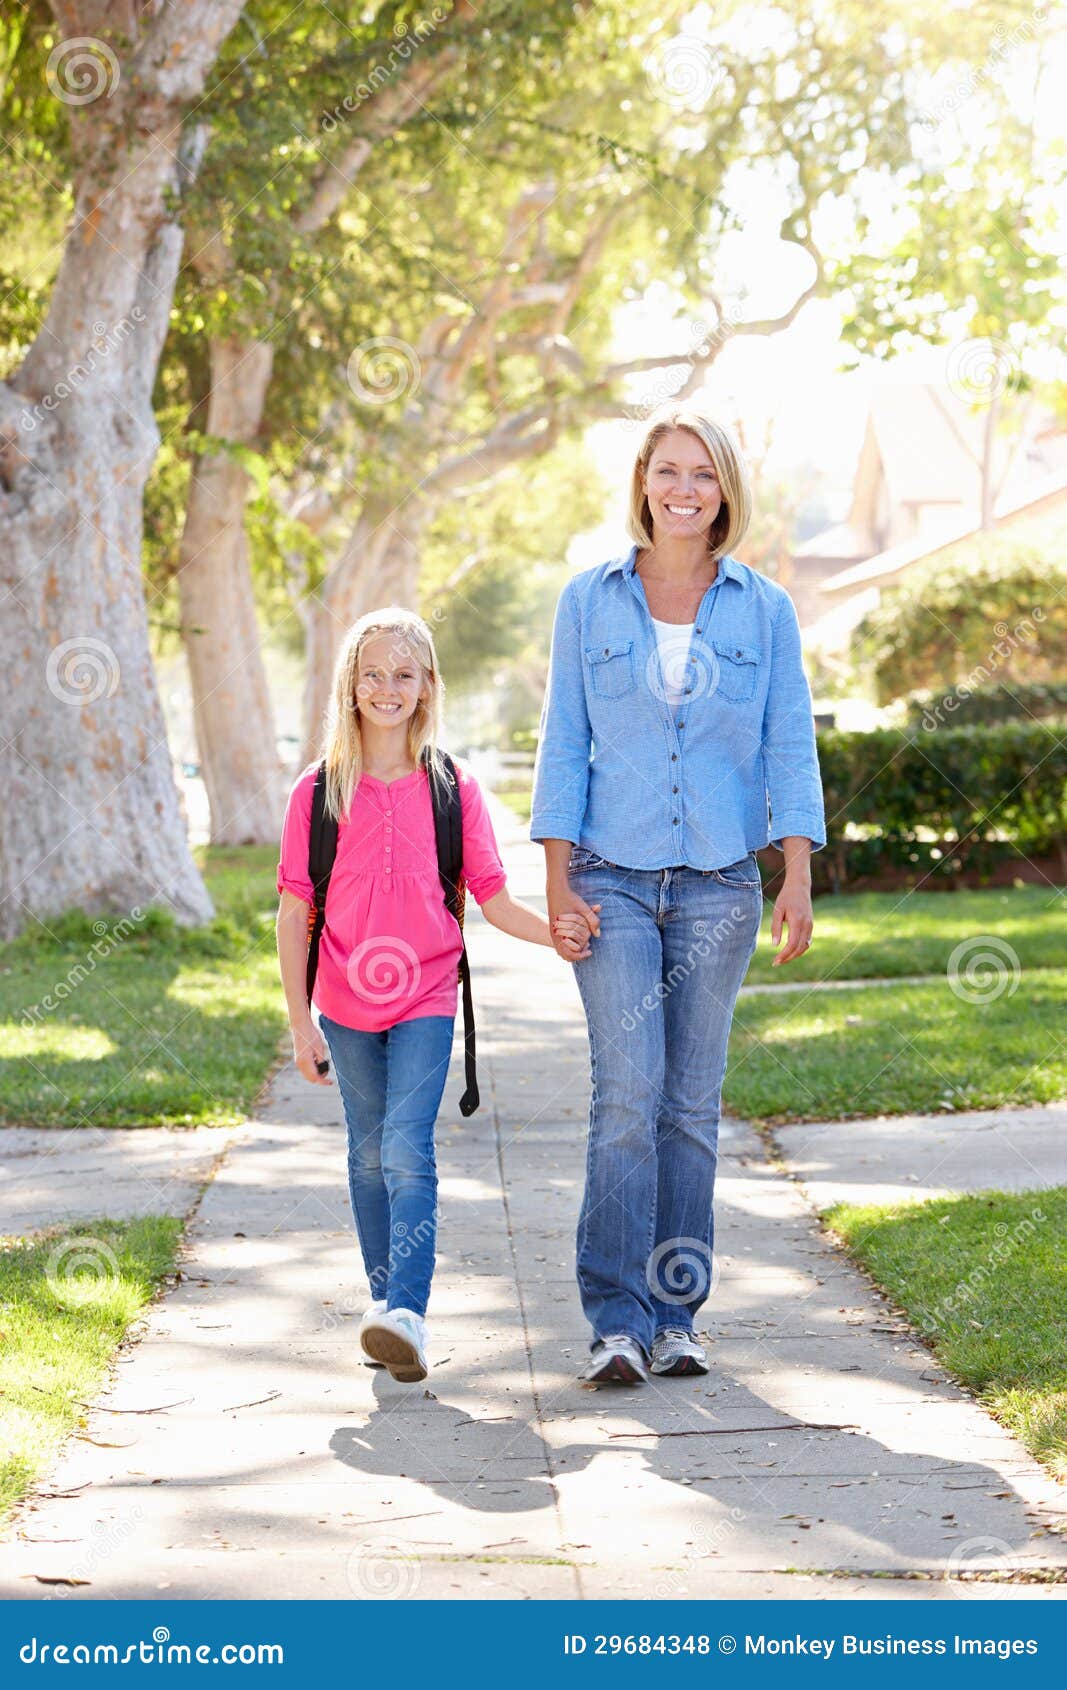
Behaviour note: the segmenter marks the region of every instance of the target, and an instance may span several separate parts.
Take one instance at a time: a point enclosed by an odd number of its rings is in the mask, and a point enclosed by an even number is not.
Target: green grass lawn
[[[747,976],[747,983],[810,981],[944,973],[954,948],[987,935],[1011,947],[1024,970],[1067,966],[1067,889],[1023,884],[1011,889],[967,890],[945,893],[915,891],[894,893],[872,892],[819,897],[814,903],[815,932],[810,952],[783,967],[773,968],[769,933],[773,900],[768,901],[760,942]]]
[[[996,1191],[897,1206],[837,1205],[823,1217],[879,1285],[891,1295],[931,1345],[943,1365],[961,1383],[977,1393],[993,1414],[1060,1478],[1067,1478],[1067,1265],[1063,1245],[1067,1222],[1067,1187],[1009,1195]]]
[[[151,1217],[123,1223],[104,1220],[57,1229],[35,1240],[0,1239],[0,1521],[50,1463],[63,1440],[86,1417],[82,1405],[98,1395],[108,1364],[131,1322],[153,1297],[163,1275],[171,1271],[183,1223],[171,1217]]]
[[[9,1124],[114,1126],[224,1124],[241,1120],[254,1100],[275,1057],[287,1019],[277,968],[274,930],[276,849],[269,847],[197,851],[217,911],[214,922],[197,930],[179,929],[168,912],[152,911],[112,947],[87,916],[72,914],[49,923],[51,934],[35,927],[0,951],[0,1118]],[[26,1020],[25,1011],[41,1004],[48,993],[56,1006]]]
[[[495,794],[521,822],[528,824],[531,818],[532,804],[532,786],[501,786],[494,789]]]
[[[861,987],[837,994],[823,991],[738,999],[723,1097],[730,1112],[767,1123],[1043,1103],[1067,1096],[1067,969],[1046,969],[1023,975],[1017,991],[983,1003],[960,1001],[946,980],[927,984]]]

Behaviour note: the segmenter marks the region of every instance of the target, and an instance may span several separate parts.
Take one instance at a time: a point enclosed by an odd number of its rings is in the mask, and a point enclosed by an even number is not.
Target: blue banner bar
[[[59,1595],[0,1604],[0,1686],[151,1676],[158,1685],[171,1676],[238,1674],[238,1682],[306,1683],[310,1671],[333,1670],[342,1684],[423,1683],[430,1690],[466,1690],[483,1685],[507,1690],[593,1683],[774,1686],[899,1684],[1036,1685],[1063,1668],[1065,1611],[1058,1587],[1026,1597],[1014,1589],[997,1598],[969,1594],[860,1601],[611,1602],[413,1601],[308,1602],[100,1601]]]

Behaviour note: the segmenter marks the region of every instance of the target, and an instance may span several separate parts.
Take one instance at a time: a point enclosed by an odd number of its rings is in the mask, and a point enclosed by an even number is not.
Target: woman
[[[704,1373],[708,1365],[692,1324],[711,1287],[714,1188],[721,1089],[735,999],[755,947],[763,906],[756,851],[771,841],[784,855],[786,870],[771,922],[777,966],[805,952],[811,941],[810,852],[826,842],[809,688],[803,672],[797,615],[786,591],[730,555],[747,528],[751,506],[746,468],[730,432],[688,408],[672,408],[649,424],[634,466],[629,517],[630,553],[573,577],[559,597],[535,774],[531,837],[545,846],[549,921],[577,912],[588,924],[593,953],[576,972],[589,1030],[592,1086],[586,1184],[577,1237],[577,1272],[583,1307],[593,1331],[592,1356],[580,1376],[587,1381],[636,1383],[656,1374]]]

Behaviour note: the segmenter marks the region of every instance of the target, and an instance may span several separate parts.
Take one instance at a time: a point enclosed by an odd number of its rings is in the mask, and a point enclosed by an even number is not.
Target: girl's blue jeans
[[[600,904],[600,937],[591,940],[591,957],[573,965],[588,1022],[592,1087],[585,1189],[577,1233],[577,1274],[583,1309],[597,1339],[625,1332],[649,1351],[655,1334],[670,1326],[688,1330],[713,1286],[713,1206],[721,1091],[734,1003],[756,945],[762,911],[760,875],[754,854],[722,869],[705,871],[684,867],[634,871],[608,862],[577,845],[570,858],[569,884],[589,905]]]
[[[433,1132],[448,1070],[453,1038],[454,1017],[433,1015],[401,1022],[382,1032],[368,1032],[343,1026],[320,1013],[320,1024],[331,1053],[347,1124],[349,1190],[353,1216],[373,1299],[384,1299],[390,1309],[404,1307],[422,1315],[426,1312],[435,1259],[437,1212],[437,1179]]]

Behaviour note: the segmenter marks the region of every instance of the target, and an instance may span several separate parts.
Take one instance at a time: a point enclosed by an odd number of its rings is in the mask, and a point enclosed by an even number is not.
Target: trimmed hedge
[[[883,729],[867,732],[821,731],[817,739],[827,815],[827,848],[812,859],[817,882],[836,887],[889,870],[956,876],[962,871],[985,873],[1004,861],[1020,857],[1058,857],[1063,878],[1067,880],[1067,729],[1050,722],[1015,721],[971,728]]]

